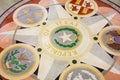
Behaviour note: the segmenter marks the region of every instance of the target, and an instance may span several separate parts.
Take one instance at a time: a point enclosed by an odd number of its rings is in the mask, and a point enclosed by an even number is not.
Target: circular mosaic
[[[67,57],[65,58],[64,59],[71,59],[73,57],[79,57],[83,55],[88,52],[91,46],[92,46],[91,43],[91,34],[89,28],[88,28],[82,23],[78,21],[74,20],[62,19],[63,20],[58,20],[50,22],[49,22],[45,25],[42,26],[45,28],[41,29],[40,28],[39,39],[39,45],[43,50],[43,52],[46,51],[44,52],[50,55],[55,57],[53,58],[59,59],[59,58],[63,60],[63,56],[64,57]]]
[[[60,27],[56,29],[55,28],[55,32],[54,30],[51,36],[53,36],[51,38],[51,42],[57,47],[61,49],[68,50],[73,48],[79,45],[81,40],[82,40],[81,37],[82,39],[81,33],[74,28],[69,26],[64,26],[62,27],[63,26]]]
[[[109,52],[102,46],[100,46],[98,42],[100,39],[98,36],[99,31],[101,31],[108,25],[120,25],[119,20],[119,15],[120,9],[118,0],[70,0],[71,2],[68,7],[65,7],[65,4],[66,0],[13,0],[1,0],[2,2],[0,12],[1,15],[0,20],[1,28],[0,37],[0,51],[1,51],[5,48],[11,44],[11,43],[13,39],[16,44],[21,43],[25,43],[34,46],[40,55],[41,58],[38,70],[37,70],[33,73],[36,74],[36,79],[32,74],[32,77],[36,80],[37,80],[38,77],[40,80],[59,80],[64,68],[70,67],[68,65],[74,64],[75,65],[80,62],[84,64],[85,63],[94,66],[102,73],[103,72],[110,74],[108,75],[104,75],[106,79],[107,80],[112,80],[116,78],[116,80],[120,79],[119,73],[120,74],[119,64],[115,63],[117,59],[118,58],[113,55],[109,54],[111,52]],[[24,6],[24,4],[32,4],[30,3],[35,3],[38,5],[44,5],[48,13],[47,21],[43,22],[43,24],[37,23],[41,18],[36,17],[32,17],[36,19],[35,20],[36,25],[32,25],[34,24],[34,23],[32,19],[27,15],[15,18],[19,18],[19,21],[15,20],[16,22],[14,23],[12,18],[13,16],[12,14],[14,10],[21,6]],[[80,27],[80,28],[76,27],[77,23],[82,24],[74,21],[80,21],[79,20],[83,22],[88,25],[88,26],[95,34],[92,35],[93,47],[89,50],[88,50],[91,46],[89,39],[90,37],[85,35],[87,28],[83,30],[82,30],[84,26]],[[58,23],[58,27],[53,27],[57,25],[50,23],[52,24],[48,24],[48,22],[52,20],[69,18],[69,20],[70,20],[74,18],[75,19],[71,21],[71,23],[65,22],[65,20],[62,22]],[[90,76],[86,74],[81,72],[82,70],[76,69],[76,71],[79,70],[80,74],[78,76],[80,75],[79,79],[89,80],[96,79],[96,75],[94,79],[94,77],[90,78]],[[97,15],[97,7],[95,13],[94,12],[94,6],[92,2],[92,1],[96,1],[96,2],[99,6],[99,12]],[[66,30],[59,32],[55,34],[56,31],[64,28],[71,29],[75,31],[79,36],[74,34],[74,32]],[[40,39],[44,36],[40,37],[39,36],[38,32],[41,36],[44,29],[44,27],[47,31],[43,34],[48,37],[47,40],[43,39],[44,40]],[[72,50],[77,51],[76,49],[81,46],[83,45],[83,41],[86,48],[82,47],[78,49],[81,49],[78,54],[73,54]],[[115,37],[111,39],[111,40],[117,44],[119,43],[119,38],[120,37],[116,36]],[[68,74],[68,79],[72,78],[74,80],[78,79],[74,77],[74,72],[72,73]],[[39,8],[37,6],[34,10],[30,9],[30,15],[34,16],[34,12],[33,11]],[[49,41],[50,46],[46,50],[47,42],[41,43],[41,41],[44,41]],[[71,61],[66,61],[56,60],[57,58],[66,59],[71,59]],[[16,27],[15,23],[19,24],[19,26],[28,27],[26,28],[19,28],[16,30],[17,25]],[[94,76],[93,72],[86,69],[82,68],[85,71],[89,73]],[[115,47],[110,49],[113,50],[117,51]],[[26,16],[28,16],[27,22],[25,22]],[[39,42],[40,44],[40,48],[38,45],[38,38],[39,38]],[[50,28],[46,28],[46,27],[50,25],[52,26]],[[24,80],[30,80],[31,76],[28,78]],[[39,32],[39,28],[43,28],[40,32]],[[4,80],[5,79],[0,76],[0,79]],[[25,14],[28,14],[28,12],[24,11]],[[4,74],[1,71],[0,69],[0,73],[0,74]],[[76,73],[75,71],[75,76],[77,76],[77,71]],[[81,59],[82,54],[84,55],[84,59],[83,56]],[[26,72],[27,72],[31,70],[26,71],[28,69],[25,69]],[[25,17],[23,21],[22,20],[23,17]],[[85,33],[81,32],[85,30]],[[51,57],[47,55],[51,55],[53,57]],[[22,9],[21,11],[20,15],[22,13]],[[18,75],[22,73],[21,71]],[[41,25],[39,26],[35,26],[37,25]],[[85,38],[85,36],[87,37],[89,38]],[[56,42],[54,41],[56,38]],[[13,76],[15,77],[17,74]],[[19,80],[17,79],[15,78],[15,80]],[[67,0],[68,3],[69,0]],[[82,5],[79,4],[82,3]],[[78,58],[75,57],[78,56]],[[41,14],[43,17],[42,13]],[[28,24],[26,25],[23,24]],[[90,46],[87,45],[89,44]],[[90,53],[88,54],[85,53]],[[9,79],[12,80],[14,79]]]
[[[39,25],[44,21],[42,20],[45,20],[47,16],[47,12],[45,8],[37,4],[28,4],[26,5],[25,5],[21,7],[16,10],[13,16],[13,18],[16,24],[23,27],[33,27]]]
[[[104,80],[104,78],[102,74],[95,68],[94,67],[83,64],[79,64],[81,65],[74,65],[69,67],[64,71],[60,77],[60,80]]]
[[[93,15],[97,12],[98,8],[98,7],[95,1],[93,0],[68,0],[65,5],[67,11],[71,14],[75,16],[84,17],[92,16]]]
[[[1,55],[0,58],[0,64],[3,64],[0,66],[0,70],[2,74],[0,74],[9,79],[15,80],[18,79],[23,79],[29,76],[35,71],[38,66],[39,62],[39,56],[36,51],[35,51],[33,47],[23,44],[17,44],[13,45],[5,49],[0,55]]]
[[[118,26],[111,26],[109,27],[104,28],[100,33],[99,38],[100,45],[105,49],[105,50],[114,55],[120,56],[120,27]]]

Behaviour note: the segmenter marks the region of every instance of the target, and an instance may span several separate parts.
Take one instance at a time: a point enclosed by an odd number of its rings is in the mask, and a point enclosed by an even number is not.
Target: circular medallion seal
[[[82,17],[88,17],[93,15],[97,12],[98,8],[98,7],[95,1],[93,0],[68,0],[65,5],[66,10],[71,14],[75,16]]]
[[[56,30],[52,32],[51,39],[52,44],[59,48],[60,49],[68,50],[73,48],[79,46],[80,43],[82,39],[82,35],[81,34],[78,30],[73,27],[68,25],[69,26],[65,25],[67,26],[59,26],[61,27],[54,29]]]
[[[37,4],[28,4],[26,5],[25,5],[21,7],[16,10],[13,16],[14,22],[18,25],[24,27],[33,27],[39,25],[44,21],[42,20],[45,20],[47,16],[47,12],[45,8]]]
[[[23,79],[28,77],[32,74],[33,74],[36,69],[37,69],[39,62],[39,55],[38,55],[36,50],[32,47],[28,45],[22,44],[14,44],[16,45],[12,45],[1,52],[0,57],[0,64],[2,64],[0,67],[0,69],[1,75],[8,79],[14,80]]]
[[[39,39],[39,45],[43,50],[43,54],[44,52],[53,57],[57,59],[66,60],[68,60],[72,58],[79,57],[79,58],[83,56],[83,55],[87,53],[92,45],[91,44],[91,33],[88,27],[84,24],[76,20],[62,19],[58,19],[60,20],[51,21],[49,22],[45,25],[42,26],[45,28],[41,29],[40,28]]]
[[[120,56],[120,27],[118,26],[109,26],[111,27],[107,27],[102,30],[99,35],[99,42],[102,47],[111,54],[113,55]]]
[[[104,80],[104,78],[102,74],[95,68],[91,66],[83,64],[79,64],[81,65],[73,65],[69,67],[64,71],[60,77],[60,80]]]

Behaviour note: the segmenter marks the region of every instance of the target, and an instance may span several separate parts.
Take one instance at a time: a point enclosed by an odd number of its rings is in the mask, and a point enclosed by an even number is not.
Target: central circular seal
[[[84,55],[89,52],[90,48],[92,45],[91,46],[92,41],[91,34],[89,29],[86,25],[79,21],[71,19],[72,20],[68,19],[57,19],[59,20],[50,21],[45,24],[44,26],[44,23],[40,29],[39,36],[39,41],[38,39],[39,45],[39,47],[42,48],[42,53],[46,53],[46,54],[51,56],[56,59],[65,60],[70,60],[74,58],[79,58],[83,56]]]
[[[61,49],[68,50],[68,49],[72,49],[78,46],[80,43],[82,39],[81,40],[82,36],[79,30],[78,30],[73,27],[69,26],[62,26],[58,28],[57,28],[52,32],[51,36],[51,40],[52,44]]]

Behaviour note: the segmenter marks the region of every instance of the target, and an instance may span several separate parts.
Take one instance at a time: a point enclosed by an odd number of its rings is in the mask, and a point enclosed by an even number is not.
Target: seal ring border
[[[90,38],[91,40],[89,44],[90,46],[89,45],[87,49],[84,53],[86,54],[81,53],[81,57],[80,55],[76,56],[68,57],[64,56],[66,57],[60,57],[53,54],[49,54],[48,50],[47,52],[45,48],[41,48],[43,49],[41,53],[42,54],[46,54],[51,57],[57,60],[67,61],[71,63],[71,60],[75,59],[79,60],[80,58],[84,56],[88,53],[89,55],[89,52],[92,47],[93,43],[92,38],[93,34],[91,30],[90,31],[90,27],[89,29],[88,26],[85,24],[81,22],[76,20],[76,22],[80,22],[78,23],[82,25],[86,28],[87,28],[88,31],[90,35]],[[41,32],[42,34],[45,28],[46,27],[50,24],[49,23],[52,24],[50,23],[59,21],[63,20],[61,21],[66,20],[64,21],[69,20],[69,18],[65,19],[62,19],[58,20],[60,19],[56,20],[50,21],[47,25],[42,25],[45,27],[41,27],[39,32],[39,36],[41,36],[42,36]],[[38,45],[39,43],[38,47],[43,47],[43,43],[42,45],[40,37],[38,39]],[[73,18],[72,21],[74,21]]]
[[[103,41],[102,40],[103,35],[107,32],[109,31],[107,30],[116,29],[120,29],[120,27],[118,26],[110,26],[105,28],[99,33],[98,40],[98,41],[103,48],[108,52],[113,55],[118,56],[120,56],[120,52],[115,51],[111,50],[107,47],[105,45]]]
[[[24,27],[33,27],[38,25],[42,23],[47,17],[47,11],[44,7],[37,4],[27,4],[19,8],[14,12],[13,17],[14,22],[18,25]],[[41,9],[42,9],[44,15],[43,18],[39,21],[33,24],[25,24],[19,21],[17,18],[18,15],[17,15],[21,9],[26,8],[24,7],[28,7],[31,6],[37,7]]]
[[[89,70],[94,73],[95,73],[99,80],[105,80],[102,74],[95,68],[89,65],[85,64],[75,64],[77,65],[72,65],[64,70],[60,77],[60,80],[65,80],[69,73],[74,70],[77,69],[81,68],[85,68]]]
[[[39,55],[38,55],[36,50],[32,47],[28,45],[24,44],[20,44],[22,43],[18,44],[15,44],[8,47],[0,53],[1,57],[0,55],[0,64],[2,64],[2,61],[4,60],[2,60],[4,56],[6,56],[7,53],[11,50],[15,48],[26,48],[32,52],[34,56],[34,63],[31,65],[33,66],[28,69],[29,71],[22,74],[17,75],[15,76],[6,72],[3,68],[4,67],[0,66],[1,75],[8,79],[15,79],[13,80],[23,79],[30,76],[31,75],[32,75],[37,68],[39,63]]]
[[[65,28],[63,27],[66,26],[70,26],[70,28],[72,28],[76,30],[78,33],[79,31],[80,36],[79,39],[83,37],[83,35],[80,30],[75,27],[72,25],[66,25],[68,24],[59,26],[51,31],[50,34],[49,38],[50,44],[51,45],[56,49],[57,49],[55,45],[51,43],[53,43],[51,40],[52,34],[54,30],[55,32],[55,29],[59,29],[61,27]],[[68,50],[69,51],[74,49],[78,47],[82,41],[81,39],[77,46],[74,47],[74,48],[67,50],[69,49],[64,50],[66,49],[60,49],[64,51]]]
[[[89,17],[95,14],[96,12],[97,14],[98,9],[98,5],[97,4],[94,0],[90,0],[90,2],[92,2],[94,4],[95,8],[93,12],[89,14],[85,15],[78,15],[74,13],[71,11],[70,10],[68,6],[71,0],[68,0],[65,4],[65,8],[68,12],[74,16],[81,17]]]

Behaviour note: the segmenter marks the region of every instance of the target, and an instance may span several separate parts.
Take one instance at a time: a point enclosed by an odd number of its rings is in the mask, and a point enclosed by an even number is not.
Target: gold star
[[[28,21],[26,22],[33,23],[33,19],[29,18],[25,19]]]
[[[25,14],[29,14],[29,11],[25,10],[22,12]]]
[[[40,16],[41,14],[39,12],[35,12],[35,16]]]
[[[81,4],[79,3],[83,0],[76,0],[75,4]]]

